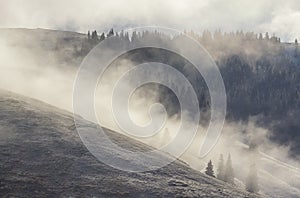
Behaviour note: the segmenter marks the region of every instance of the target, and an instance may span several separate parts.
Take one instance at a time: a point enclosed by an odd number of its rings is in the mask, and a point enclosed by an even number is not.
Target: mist
[[[59,63],[57,62],[50,63],[42,61],[45,57],[36,53],[30,49],[7,44],[6,40],[0,38],[0,54],[1,60],[0,67],[1,71],[0,76],[0,87],[3,89],[18,93],[26,96],[35,98],[58,107],[71,111],[72,107],[72,92],[73,84],[76,74],[76,68],[58,68]]]
[[[247,0],[238,1],[232,0],[224,2],[220,0],[216,0],[212,1],[208,0],[190,0],[186,1],[180,0],[175,2],[171,0],[159,1],[136,0],[124,1],[119,0],[109,1],[99,1],[95,0],[83,1],[44,1],[32,0],[30,1],[18,0],[0,2],[0,27],[45,28],[85,32],[89,29],[95,29],[102,31],[112,27],[108,24],[115,24],[113,28],[122,29],[134,26],[144,26],[152,25],[168,27],[183,30],[188,30],[192,29],[200,32],[207,29],[211,31],[221,29],[228,32],[238,30],[264,32],[272,32],[278,35],[285,41],[292,41],[299,36],[299,28],[300,8],[297,0],[279,0],[245,1]]]
[[[199,157],[200,151],[203,141],[207,141],[206,137],[207,129],[207,124],[189,123],[189,125],[198,125],[197,135],[193,140],[191,144],[180,158],[190,166],[199,171],[204,172],[208,161],[212,160],[216,173],[220,154],[223,154],[225,160],[230,153],[233,162],[234,174],[236,178],[235,183],[243,188],[251,165],[255,164],[258,170],[259,184],[261,191],[267,194],[275,193],[274,188],[281,189],[281,194],[289,194],[297,195],[299,192],[299,184],[298,177],[300,173],[299,157],[291,157],[289,152],[290,150],[290,145],[280,145],[269,140],[272,133],[269,129],[256,125],[258,117],[252,117],[247,121],[226,121],[223,128],[222,133],[217,143],[211,152],[203,158]],[[140,138],[130,135],[122,131],[114,121],[114,117],[110,107],[113,87],[111,86],[127,71],[133,63],[128,60],[123,60],[117,69],[112,69],[105,74],[103,81],[104,87],[99,89],[96,95],[101,96],[101,100],[97,100],[96,109],[99,110],[98,114],[101,115],[100,123],[122,133],[130,137],[147,144],[157,149],[161,149],[166,145],[173,141],[177,134],[181,122],[179,114],[169,116],[163,127],[159,132],[152,136],[147,138]],[[145,125],[152,120],[149,114],[149,110],[152,104],[159,102],[157,88],[158,87],[142,87],[137,90],[130,99],[129,111],[133,122],[139,126]],[[151,116],[164,117],[161,115],[155,114]],[[131,86],[129,81],[125,86]],[[173,154],[171,149],[168,153]],[[109,80],[111,83],[106,84]]]
[[[300,50],[298,42],[300,38],[300,5],[298,0],[262,0],[258,1],[240,0],[162,0],[113,0],[109,1],[93,0],[83,1],[59,0],[13,0],[0,2],[0,90],[6,90],[42,101],[52,106],[76,114],[74,106],[74,95],[79,73],[87,54],[102,40],[99,34],[104,33],[105,40],[109,37],[108,30],[113,31],[125,44],[133,43],[133,33],[130,28],[142,27],[140,32],[137,31],[136,39],[149,45],[158,35],[161,42],[174,39],[174,45],[180,49],[188,49],[191,54],[192,48],[180,41],[181,31],[203,45],[220,71],[226,89],[227,107],[225,123],[219,121],[214,125],[223,126],[220,136],[212,138],[207,134],[212,118],[212,102],[206,82],[188,60],[179,61],[177,56],[160,51],[131,52],[121,56],[108,67],[95,85],[93,111],[82,105],[83,113],[79,115],[84,119],[97,124],[121,138],[125,136],[128,141],[137,140],[140,145],[169,154],[183,164],[205,174],[206,167],[211,159],[215,176],[218,174],[220,155],[223,155],[225,162],[231,156],[234,178],[234,188],[245,189],[250,169],[255,164],[258,177],[259,193],[266,196],[296,197],[300,196],[300,160],[299,133],[300,103],[299,80]],[[181,108],[180,100],[173,91],[182,92],[186,96],[192,90],[176,77],[167,79],[171,73],[167,70],[161,69],[134,74],[134,68],[152,60],[171,65],[187,78],[196,92],[197,102],[191,100],[189,105]],[[136,83],[145,79],[161,79],[175,87],[174,91],[167,86],[152,82],[136,88]],[[166,27],[165,32],[155,32],[153,38],[142,28],[146,26],[151,27]],[[205,156],[200,155],[205,142],[214,142],[218,141]],[[87,32],[98,31],[96,39],[88,38]],[[99,59],[94,67],[102,66],[104,60]],[[100,51],[99,55],[111,52],[108,45],[107,51]],[[68,127],[73,131],[73,119]],[[200,121],[196,120],[199,106]],[[82,83],[90,84],[89,78]],[[212,177],[209,181],[220,182]],[[113,107],[122,107],[119,111]],[[115,90],[122,91],[115,95]],[[191,129],[195,129],[194,137]],[[94,77],[96,72],[89,74]],[[127,94],[128,89],[133,93]]]
[[[188,125],[197,125],[198,129],[197,134],[190,146],[180,158],[193,168],[202,172],[210,159],[212,160],[216,170],[220,154],[223,154],[226,160],[227,155],[231,154],[237,182],[244,181],[248,172],[248,168],[252,163],[256,164],[259,170],[260,185],[263,192],[272,193],[274,185],[281,189],[283,183],[293,186],[287,189],[296,194],[300,192],[298,189],[300,185],[298,179],[300,174],[299,167],[299,158],[292,158],[289,154],[289,145],[280,146],[269,139],[271,132],[267,129],[256,125],[256,116],[245,122],[226,121],[221,136],[212,151],[204,158],[199,158],[199,152],[206,135],[207,125],[192,122]],[[63,47],[64,53],[56,53],[56,46],[45,46],[38,40],[30,39],[31,46],[44,46],[38,48],[18,44],[14,44],[15,38],[11,39],[2,35],[0,38],[0,88],[41,100],[56,107],[72,111],[72,100],[73,88],[80,62],[81,61],[64,61],[66,55],[74,50],[74,45]],[[99,82],[95,95],[95,109],[98,116],[98,120],[91,120],[116,131],[147,144],[155,148],[161,148],[173,140],[180,125],[180,114],[175,114],[170,116],[165,112],[158,111],[150,116],[149,110],[152,104],[159,102],[158,87],[154,86],[148,87],[142,87],[133,94],[129,101],[130,116],[134,123],[141,127],[151,122],[151,116],[159,117],[160,118],[166,117],[166,121],[161,129],[153,136],[146,138],[139,138],[128,134],[121,129],[114,120],[111,104],[112,93],[114,85],[123,74],[131,68],[135,63],[125,59],[117,63],[115,67],[107,70],[103,78]],[[270,188],[269,183],[271,177],[276,179]],[[127,82],[122,85],[128,87],[132,86],[130,82]]]

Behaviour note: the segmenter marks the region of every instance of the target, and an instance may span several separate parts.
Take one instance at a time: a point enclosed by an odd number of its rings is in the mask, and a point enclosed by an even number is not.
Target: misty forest
[[[158,31],[136,31],[130,32],[121,29],[104,31],[88,30],[84,33],[43,29],[2,28],[0,32],[1,69],[0,78],[0,196],[7,197],[176,197],[300,197],[300,121],[300,48],[296,37],[292,43],[284,42],[274,34],[238,31],[228,32],[220,30],[199,32],[190,30],[174,35]],[[152,83],[147,84],[137,89],[130,102],[133,120],[142,124],[148,121],[147,108],[157,101],[165,107],[167,115],[167,121],[161,132],[152,137],[140,139],[123,133],[113,121],[112,111],[109,107],[113,81],[117,81],[124,70],[145,62],[160,62],[174,67],[188,79],[196,93],[201,114],[200,123],[190,123],[199,126],[198,133],[188,149],[179,159],[160,169],[144,172],[126,172],[115,169],[97,160],[85,147],[77,134],[72,112],[72,97],[73,85],[77,70],[84,59],[95,47],[111,37],[124,46],[131,46],[158,41],[167,45],[168,41],[180,42],[184,34],[204,47],[218,67],[225,85],[227,106],[225,123],[220,138],[211,152],[203,158],[198,157],[199,148],[209,125],[211,113],[211,100],[209,91],[204,79],[189,60],[173,52],[163,49],[149,47],[131,50],[120,56],[111,63],[102,82],[104,86],[97,89],[95,93],[97,113],[100,124],[106,128],[106,133],[114,142],[122,147],[138,151],[150,150],[161,147],[171,141],[178,126],[182,110],[188,112],[188,116],[193,116],[195,109],[191,106],[181,109],[178,99],[171,89],[163,85]],[[81,116],[82,128],[97,128],[95,121]],[[114,151],[108,150],[103,146],[106,155],[119,155]],[[185,87],[175,84],[184,93],[191,91]],[[134,78],[141,79],[150,74],[145,73]],[[160,78],[165,78],[162,70]],[[170,83],[176,83],[176,79],[172,79]],[[126,86],[132,86],[129,81]]]
[[[246,122],[250,119],[255,119],[257,125],[268,128],[272,131],[269,138],[281,144],[291,145],[290,155],[299,153],[300,140],[296,133],[300,130],[300,125],[298,121],[300,118],[299,110],[300,106],[300,72],[298,66],[300,62],[300,53],[297,38],[294,43],[281,43],[279,38],[274,35],[270,37],[268,32],[264,34],[256,34],[252,32],[248,32],[238,31],[234,33],[223,33],[219,30],[212,33],[208,31],[204,31],[202,35],[198,35],[192,31],[186,33],[201,43],[210,53],[220,69],[226,89],[227,101],[228,108],[227,115],[227,120]],[[204,111],[209,111],[210,97],[204,81],[199,73],[187,64],[188,62],[167,51],[154,49],[142,49],[144,50],[130,52],[123,57],[137,63],[146,62],[150,60],[168,63],[175,67],[187,76],[196,89],[199,100],[200,109]],[[120,42],[128,42],[128,45],[135,45],[135,42],[148,42],[152,39],[160,39],[162,43],[166,39],[171,39],[169,36],[158,33],[145,32],[137,33],[134,31],[130,39],[128,33],[121,32],[114,34],[120,38]],[[114,35],[113,28],[107,34],[103,33],[98,37],[97,31],[88,32],[88,37],[77,46],[74,46],[74,52],[79,56],[84,56],[97,44],[106,38]],[[167,108],[169,115],[177,114],[180,109],[175,95],[169,90],[163,87],[158,87],[159,95],[159,99]],[[253,140],[247,140],[249,145],[255,146],[256,142]]]

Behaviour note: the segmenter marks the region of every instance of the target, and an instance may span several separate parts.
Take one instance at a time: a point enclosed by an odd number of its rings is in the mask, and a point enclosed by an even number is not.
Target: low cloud
[[[76,1],[66,0],[62,1],[52,0],[41,1],[37,0],[14,0],[0,2],[0,27],[8,27],[43,28],[60,29],[85,32],[89,29],[96,29],[100,31],[106,30],[112,26],[117,29],[121,29],[134,26],[139,26],[152,25],[165,26],[178,29],[192,29],[199,31],[206,29],[213,31],[220,28],[225,31],[231,31],[242,30],[260,32],[267,32],[275,33],[282,38],[283,41],[293,41],[295,37],[300,37],[299,23],[300,15],[300,8],[297,0],[272,0],[250,1],[243,0],[239,1],[231,0],[227,1],[217,0],[189,0],[183,1],[163,0],[165,1],[155,0],[151,1],[143,0],[134,0],[124,1],[120,0],[106,1],[91,0],[87,1]]]

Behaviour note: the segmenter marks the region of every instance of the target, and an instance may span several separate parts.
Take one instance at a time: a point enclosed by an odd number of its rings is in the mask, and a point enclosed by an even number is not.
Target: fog
[[[158,0],[149,1],[145,0],[134,0],[124,1],[120,0],[106,1],[91,0],[87,1],[75,1],[67,0],[63,1],[51,0],[44,1],[34,0],[27,1],[23,0],[0,1],[0,27],[45,28],[78,31],[85,32],[89,29],[96,29],[100,31],[110,28],[112,23],[116,29],[121,29],[136,26],[144,26],[152,25],[169,27],[181,30],[185,29],[190,30],[202,31],[206,29],[213,31],[220,28],[228,32],[238,30],[262,32],[272,32],[281,37],[283,41],[292,41],[299,36],[300,28],[300,8],[297,0],[269,0],[251,1],[243,0],[239,1],[231,0],[225,2],[221,0],[179,0],[174,2],[173,0],[166,0],[162,1]]]
[[[297,195],[300,184],[298,178],[300,174],[299,168],[299,159],[289,157],[289,145],[284,146],[280,146],[270,141],[269,136],[271,133],[267,129],[256,126],[255,117],[246,122],[226,122],[223,129],[222,134],[217,144],[212,151],[204,158],[199,158],[199,152],[204,139],[207,127],[200,125],[196,136],[191,145],[181,157],[182,160],[188,163],[191,167],[201,171],[205,168],[207,162],[212,159],[216,171],[219,155],[223,154],[226,160],[228,154],[231,153],[236,178],[239,180],[244,180],[248,172],[248,168],[252,163],[256,164],[259,170],[260,183],[264,192],[271,193],[274,186],[282,189],[283,183],[290,186],[281,191],[294,191]],[[72,94],[74,83],[79,65],[74,65],[59,61],[61,54],[50,51],[42,52],[38,52],[33,49],[19,45],[12,45],[8,38],[0,38],[0,88],[18,93],[41,100],[45,102],[60,108],[72,111]],[[133,63],[127,60],[122,60],[116,68],[108,70],[99,84],[96,93],[96,110],[100,124],[125,134],[114,121],[111,105],[112,92],[114,83],[128,70]],[[132,119],[137,125],[141,126],[151,122],[151,118],[149,114],[149,109],[152,104],[158,102],[158,95],[154,86],[147,90],[139,89],[133,94],[130,100],[130,115]],[[180,115],[173,115],[167,119],[159,133],[149,138],[138,138],[133,136],[129,136],[157,148],[161,148],[173,140],[180,125]],[[166,116],[166,112],[163,112],[163,116],[159,110],[151,116],[161,117]],[[270,174],[279,181],[274,181],[270,178]],[[123,84],[123,86],[131,86],[130,82]],[[249,149],[249,144],[254,145],[253,149]],[[272,180],[272,187],[267,186],[271,180]],[[188,125],[199,125],[192,122]],[[47,54],[48,57],[40,56]]]
[[[279,145],[269,140],[272,132],[265,128],[256,125],[258,117],[251,117],[248,121],[232,122],[226,121],[221,136],[217,144],[209,154],[203,158],[200,157],[200,151],[203,141],[208,141],[205,138],[207,130],[207,125],[199,125],[197,133],[191,144],[180,158],[187,163],[194,169],[204,172],[206,166],[208,161],[212,160],[216,173],[220,154],[223,154],[225,161],[230,153],[233,163],[234,173],[236,178],[235,183],[243,187],[251,165],[255,164],[258,170],[259,182],[260,188],[262,192],[270,195],[274,193],[274,188],[280,189],[281,193],[287,195],[297,195],[299,192],[299,182],[298,178],[300,174],[299,165],[299,158],[289,156],[289,149],[290,145]],[[133,65],[130,61],[126,60],[121,62],[117,69],[113,69],[107,72],[103,81],[104,86],[96,95],[101,96],[101,100],[97,100],[96,108],[103,119],[99,121],[104,125],[109,126],[118,131],[122,131],[114,122],[114,117],[110,108],[111,106],[110,100],[113,88],[111,85],[120,78],[129,69],[129,65]],[[142,126],[152,121],[149,113],[150,105],[158,102],[157,88],[150,87],[143,89],[138,89],[130,99],[130,115],[135,124]],[[129,136],[154,147],[160,149],[174,140],[180,126],[180,116],[177,114],[168,118],[163,127],[157,134],[147,138],[140,138],[129,135]],[[151,116],[161,116],[159,113]],[[189,125],[196,125],[192,121]],[[129,82],[125,86],[131,86]],[[171,149],[168,153],[173,154]],[[105,109],[105,114],[102,110]]]
[[[6,40],[0,38],[0,61],[1,59],[0,68],[1,69],[0,76],[0,88],[38,99],[58,107],[71,111],[72,107],[72,94],[73,84],[76,74],[76,68],[72,69],[64,68],[58,69],[57,64],[59,63],[55,63],[48,64],[46,61],[45,64],[39,64],[37,60],[44,59],[37,54],[35,57],[35,52],[31,51],[27,48],[9,46],[6,42]]]

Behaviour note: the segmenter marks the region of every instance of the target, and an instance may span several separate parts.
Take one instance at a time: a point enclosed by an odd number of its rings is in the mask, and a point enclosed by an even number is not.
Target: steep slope
[[[123,172],[112,168],[98,161],[89,152],[82,143],[76,132],[72,114],[48,105],[42,102],[4,91],[0,91],[0,197],[35,197],[39,196],[48,197],[137,197],[173,197],[177,196],[192,197],[258,197],[235,187],[206,176],[190,168],[182,162],[177,161],[159,170],[142,173],[135,173]],[[141,150],[148,149],[145,145],[111,131],[106,130],[110,137],[117,143],[125,147]],[[82,120],[89,127],[97,127],[93,124]]]

